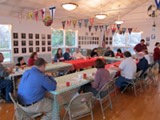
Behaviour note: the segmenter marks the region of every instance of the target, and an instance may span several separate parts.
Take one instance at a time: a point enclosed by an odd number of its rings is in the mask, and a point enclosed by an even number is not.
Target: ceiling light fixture
[[[101,12],[95,15],[96,18],[101,20],[105,18],[106,18],[107,15],[102,12],[102,0],[101,1],[100,7],[101,11]]]
[[[117,24],[123,24],[124,22],[124,21],[120,19],[120,15],[118,15],[118,19],[114,22]]]
[[[77,4],[69,2],[70,3],[66,3],[62,4],[62,7],[66,10],[71,11],[77,8],[79,6]]]

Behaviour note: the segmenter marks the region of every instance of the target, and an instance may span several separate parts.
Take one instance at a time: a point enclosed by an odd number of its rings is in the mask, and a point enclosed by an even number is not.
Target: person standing
[[[147,50],[147,46],[144,44],[145,42],[144,38],[143,40],[142,38],[139,44],[137,44],[134,48],[134,50],[137,54],[139,52],[143,52]]]
[[[44,72],[46,65],[45,65],[46,63],[44,59],[42,58],[38,58],[35,62],[35,66],[34,66],[30,69],[26,71],[25,72],[22,77],[19,85],[18,94],[18,99],[19,103],[21,106],[21,108],[29,114],[41,113],[45,113],[42,118],[41,120],[51,120],[52,118],[52,114],[53,100],[44,96],[47,91],[54,91],[56,90],[56,86],[57,84],[53,77],[49,75],[44,73]]]

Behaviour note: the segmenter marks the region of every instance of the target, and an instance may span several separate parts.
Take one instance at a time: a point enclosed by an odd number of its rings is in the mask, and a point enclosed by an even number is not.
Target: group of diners
[[[26,70],[22,76],[20,82],[17,93],[18,97],[19,105],[20,103],[21,108],[29,114],[40,113],[45,113],[42,118],[42,120],[52,120],[53,99],[45,97],[45,93],[48,91],[55,91],[57,87],[57,83],[55,79],[51,74],[47,73],[45,73],[46,62],[43,58],[39,58],[36,52],[32,53],[32,54],[28,60],[28,66],[32,66],[31,69]],[[120,64],[119,66],[112,66],[108,69],[114,69],[112,70],[120,71],[120,75],[116,81],[115,83],[117,87],[122,91],[128,82],[129,81],[132,80],[136,72],[142,70],[144,73],[149,66],[148,61],[145,56],[147,50],[146,47],[142,47],[144,44],[144,40],[140,40],[142,42],[135,46],[134,50],[136,51],[137,55],[138,61],[135,61],[129,51],[125,51],[123,54],[120,49],[118,49],[116,55],[124,58]],[[112,80],[111,76],[109,72],[105,67],[106,64],[103,59],[97,58],[95,62],[95,66],[97,70],[94,77],[94,81],[88,84],[81,86],[77,94],[76,93],[74,97],[75,97],[82,93],[88,92],[92,92],[94,96],[96,96],[100,89],[107,83]],[[8,77],[11,72],[12,74],[13,67],[7,68],[5,68],[2,64],[4,57],[2,53],[0,53],[0,87],[1,93],[5,95],[5,98],[6,102],[11,102],[11,100],[9,96],[9,92],[13,93],[13,84],[11,80],[5,78]],[[70,56],[70,51],[68,48],[62,56],[62,50],[60,47],[54,57],[54,62],[59,62],[64,60],[79,59],[85,59],[85,55],[84,57],[80,52],[78,47],[75,51],[72,56],[71,54]],[[160,43],[156,43],[156,46],[154,50],[154,60],[159,63],[160,53]],[[18,58],[18,62],[15,66],[26,66],[26,64],[22,56]],[[105,55],[111,57],[115,53],[109,48],[107,48]],[[98,52],[96,47],[95,49],[93,49],[90,56],[93,57],[99,56]],[[17,117],[19,117],[18,114]]]

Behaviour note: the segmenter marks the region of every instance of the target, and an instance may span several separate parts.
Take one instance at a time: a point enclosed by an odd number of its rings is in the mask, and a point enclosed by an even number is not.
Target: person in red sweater
[[[123,58],[123,54],[120,48],[117,49],[116,57],[118,57]]]
[[[33,52],[28,60],[28,66],[33,66],[35,61],[38,59],[38,55],[37,52]]]
[[[158,62],[160,65],[160,43],[158,42],[156,42],[154,50],[153,59],[154,57],[154,62]]]
[[[145,43],[145,41],[146,40],[142,39],[139,44],[137,44],[134,48],[134,50],[136,53],[146,51],[147,50],[147,46],[143,43]]]

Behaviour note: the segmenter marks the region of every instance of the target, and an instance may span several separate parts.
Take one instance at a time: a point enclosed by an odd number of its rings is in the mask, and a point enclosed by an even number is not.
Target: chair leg
[[[112,102],[110,96],[108,96],[109,98],[109,104],[111,109],[113,109],[112,104]]]
[[[67,113],[67,111],[66,111],[64,116],[63,119],[64,120],[65,120]]]
[[[93,115],[92,106],[90,102],[91,115],[91,120],[94,120]]]
[[[127,89],[130,84],[126,85],[127,86],[123,89],[124,90],[120,92],[123,94],[123,92]]]
[[[103,117],[104,120],[105,118],[103,106],[101,100],[99,100],[100,104]]]
[[[136,85],[134,84],[133,83],[133,87],[136,98],[137,96],[136,89]]]

